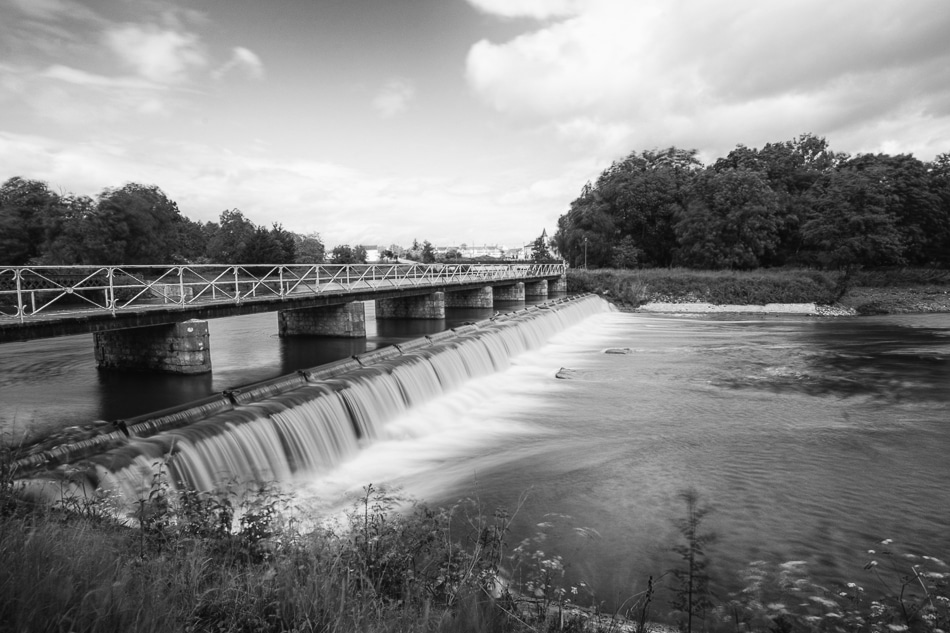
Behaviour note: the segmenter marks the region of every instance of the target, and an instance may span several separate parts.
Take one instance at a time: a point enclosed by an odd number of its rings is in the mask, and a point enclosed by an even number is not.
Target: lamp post
[[[587,249],[588,239],[585,235],[584,242],[584,267],[586,271],[587,269]]]

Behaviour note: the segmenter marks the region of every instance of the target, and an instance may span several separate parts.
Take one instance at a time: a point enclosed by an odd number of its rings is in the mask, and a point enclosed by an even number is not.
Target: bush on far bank
[[[771,303],[813,303],[824,305],[834,303],[844,291],[845,273],[804,269],[764,269],[753,271],[707,271],[678,268],[654,268],[633,270],[605,269],[586,270],[574,269],[568,270],[568,292],[595,292],[632,307],[651,302],[703,302],[715,304],[760,305]]]

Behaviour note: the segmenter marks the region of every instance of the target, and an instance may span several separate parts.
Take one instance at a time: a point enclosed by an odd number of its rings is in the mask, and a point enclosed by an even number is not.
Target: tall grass
[[[687,516],[675,522],[686,543],[671,546],[681,554],[683,569],[660,573],[645,593],[632,596],[616,614],[599,617],[596,595],[580,610],[572,603],[577,587],[566,587],[562,557],[548,550],[543,533],[509,547],[511,514],[503,510],[484,514],[475,502],[465,501],[443,510],[414,505],[370,485],[341,521],[302,531],[293,498],[265,486],[239,496],[229,492],[170,494],[159,476],[150,493],[127,517],[112,517],[96,508],[81,512],[27,506],[14,495],[0,511],[0,631],[40,633],[45,632],[340,632],[520,633],[545,631],[646,632],[656,627],[647,620],[654,614],[692,630],[737,633],[748,631],[874,633],[950,631],[950,567],[934,557],[907,555],[888,540],[867,556],[865,590],[859,582],[824,588],[809,581],[804,563],[793,561],[774,566],[754,561],[745,573],[743,590],[723,597],[699,594],[706,571],[696,494],[687,498]],[[15,485],[5,485],[0,494],[15,493]],[[664,597],[669,608],[665,613],[659,603]]]

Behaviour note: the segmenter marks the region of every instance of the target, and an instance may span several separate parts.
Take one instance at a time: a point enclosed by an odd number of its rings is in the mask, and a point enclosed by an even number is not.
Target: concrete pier
[[[430,294],[396,298],[376,299],[375,306],[377,319],[391,319],[395,318],[410,319],[445,319],[445,299],[443,291]]]
[[[211,360],[208,322],[203,320],[190,320],[184,322],[114,330],[94,333],[96,363],[98,368],[158,372],[192,375],[211,372]]]
[[[567,280],[566,276],[561,276],[556,280],[549,283],[548,288],[549,292],[556,293],[567,293]]]
[[[310,336],[361,338],[366,336],[365,319],[365,311],[363,302],[357,301],[344,304],[302,309],[286,310],[278,312],[279,337]]]
[[[452,308],[492,308],[494,299],[493,287],[489,286],[472,290],[450,291],[445,293],[445,307]]]
[[[517,282],[512,285],[500,285],[494,287],[494,299],[500,301],[525,301],[525,286],[524,282]]]
[[[548,295],[548,280],[542,280],[535,282],[525,282],[525,296],[536,299],[541,298],[546,298]]]

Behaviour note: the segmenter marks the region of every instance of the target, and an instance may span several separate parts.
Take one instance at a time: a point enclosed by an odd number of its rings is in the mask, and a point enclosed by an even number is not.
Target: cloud
[[[206,55],[198,37],[193,33],[162,29],[152,25],[126,24],[108,29],[105,35],[106,44],[122,63],[150,81],[165,84],[173,84],[185,81],[190,70],[208,65]]]
[[[27,15],[33,18],[48,20],[55,20],[69,18],[84,20],[99,20],[98,16],[90,9],[78,2],[71,0],[11,0],[11,4]]]
[[[525,17],[540,19],[570,15],[580,12],[583,5],[583,0],[469,0],[470,4],[484,12],[508,18]]]
[[[112,88],[130,88],[145,89],[157,87],[155,85],[136,77],[108,77],[61,65],[56,64],[50,66],[40,73],[40,76],[49,79],[53,79],[82,86],[88,86]]]
[[[373,108],[384,118],[391,118],[401,113],[407,109],[408,105],[415,97],[415,89],[410,81],[396,78],[389,81],[378,91],[373,101]]]
[[[228,73],[236,70],[243,71],[249,77],[253,79],[259,79],[263,77],[264,73],[264,67],[263,63],[258,55],[249,49],[242,47],[235,47],[229,60],[215,71],[213,75],[215,79],[220,79]]]
[[[553,130],[563,140],[601,150],[626,145],[628,150],[677,143],[726,151],[739,142],[749,143],[786,139],[803,132],[827,133],[874,128],[879,122],[898,118],[914,129],[944,128],[950,96],[950,6],[945,0],[923,0],[907,5],[846,0],[777,0],[765,3],[754,0],[685,0],[673,3],[663,0],[592,0],[554,3],[551,12],[531,1],[469,0],[475,6],[504,18],[516,15],[553,19],[504,43],[482,40],[471,47],[466,60],[466,77],[471,87],[489,106],[518,120]]]
[[[348,243],[410,244],[413,238],[427,239],[436,244],[500,242],[514,246],[534,238],[544,226],[552,234],[555,216],[551,205],[562,182],[576,183],[576,177],[539,182],[509,196],[508,186],[520,187],[520,180],[512,183],[489,179],[440,178],[423,175],[406,177],[369,173],[341,164],[304,160],[290,160],[252,150],[241,151],[201,144],[141,139],[135,145],[118,138],[76,144],[36,135],[20,135],[0,130],[0,164],[17,165],[18,175],[43,180],[55,190],[78,195],[94,195],[106,188],[130,182],[159,185],[187,217],[200,221],[216,221],[223,209],[238,208],[255,223],[267,226],[276,221],[299,233],[319,232],[329,245]],[[479,218],[477,223],[460,225],[459,218]]]

